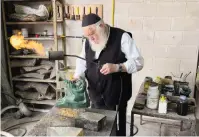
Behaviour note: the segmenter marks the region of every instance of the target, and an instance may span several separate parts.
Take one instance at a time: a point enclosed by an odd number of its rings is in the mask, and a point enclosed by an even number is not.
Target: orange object
[[[24,37],[20,34],[16,35],[11,36],[10,41],[11,44],[15,49],[19,50],[20,49],[29,49],[33,50],[38,54],[42,56],[46,55],[45,54],[45,50],[43,45],[41,44],[43,43],[39,43],[35,41],[29,40],[31,41],[27,40],[24,40]]]

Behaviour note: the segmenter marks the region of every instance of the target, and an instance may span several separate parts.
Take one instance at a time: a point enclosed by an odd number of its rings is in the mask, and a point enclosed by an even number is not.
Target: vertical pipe
[[[115,0],[112,0],[112,25],[114,28],[114,18],[115,6]]]
[[[58,51],[58,47],[57,32],[57,13],[56,0],[52,0],[53,12],[53,23],[54,37],[54,49],[52,50]],[[55,63],[55,67],[56,69],[55,68],[56,74],[56,86],[58,83],[58,62],[56,59]],[[58,99],[58,92],[56,89],[56,99]]]
[[[54,30],[53,28],[54,32],[54,50],[58,51],[56,50],[58,50],[58,46],[57,33],[57,15],[56,11],[57,13],[56,0],[52,0],[53,10],[53,26]]]

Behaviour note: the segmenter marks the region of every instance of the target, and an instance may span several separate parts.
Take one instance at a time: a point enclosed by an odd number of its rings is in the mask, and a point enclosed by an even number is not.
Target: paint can
[[[151,83],[147,92],[147,105],[146,106],[151,109],[157,109],[159,100],[159,95],[158,84],[154,82],[152,83]]]

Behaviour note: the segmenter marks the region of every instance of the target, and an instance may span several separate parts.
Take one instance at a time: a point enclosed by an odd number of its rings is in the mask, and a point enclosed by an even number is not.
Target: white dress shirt
[[[127,61],[123,63],[126,68],[128,74],[134,73],[142,69],[144,64],[144,60],[136,46],[135,42],[130,36],[128,33],[124,33],[122,36],[121,43],[121,51],[124,53],[127,60]],[[84,73],[86,69],[86,61],[83,60],[78,58],[77,60],[76,58],[76,67],[74,77],[77,78],[81,76],[82,77],[84,77]],[[82,50],[79,56],[83,58],[85,58],[85,40],[83,44]],[[102,51],[95,53],[95,59],[98,59],[101,52]]]

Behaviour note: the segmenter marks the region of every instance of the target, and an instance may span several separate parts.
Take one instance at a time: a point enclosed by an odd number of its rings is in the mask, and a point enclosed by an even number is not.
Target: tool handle
[[[74,10],[74,6],[73,9],[73,15],[75,15]]]
[[[85,14],[85,7],[83,7],[83,14]]]
[[[89,12],[91,15],[91,7],[89,7]]]
[[[77,15],[79,15],[79,7],[77,7]]]
[[[98,15],[98,7],[96,7],[96,15]]]

